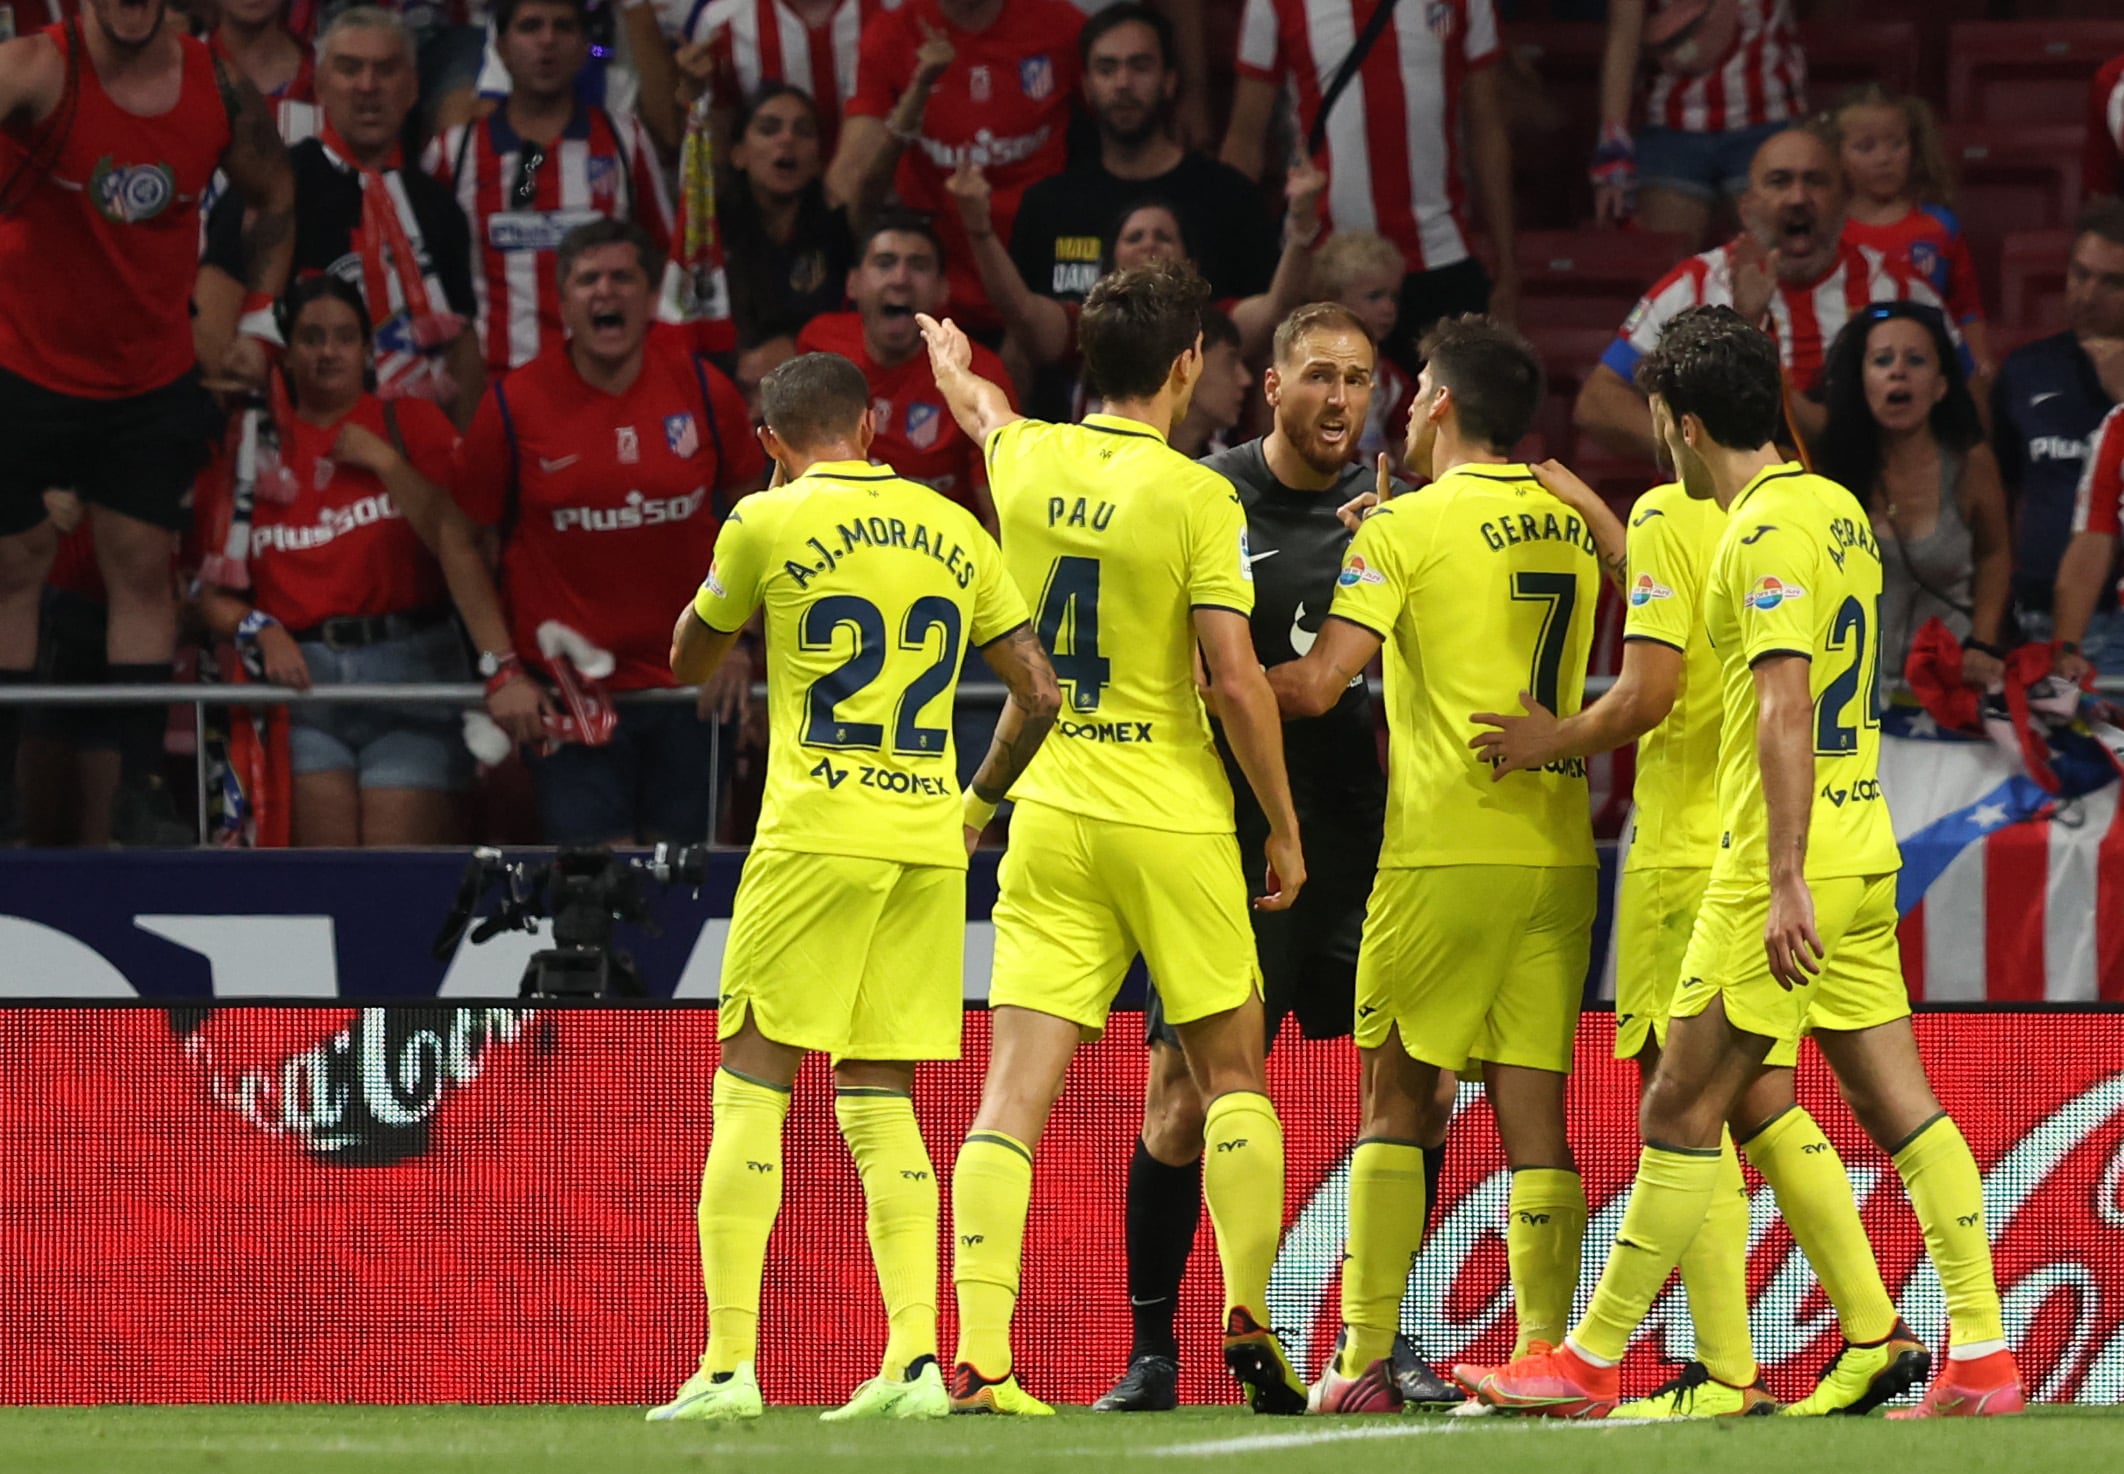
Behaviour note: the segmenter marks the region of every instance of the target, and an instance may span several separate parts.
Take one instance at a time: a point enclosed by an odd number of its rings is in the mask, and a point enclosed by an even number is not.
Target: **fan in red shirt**
[[[108,652],[113,682],[148,685],[170,680],[177,617],[168,568],[172,535],[191,521],[186,492],[209,451],[214,413],[201,385],[188,311],[200,237],[199,199],[219,166],[251,207],[250,287],[259,310],[284,283],[291,257],[292,176],[266,106],[248,81],[230,73],[160,0],[90,0],[74,20],[0,45],[0,446],[0,682],[24,682],[36,657],[38,599],[56,548],[42,500],[47,488],[71,487],[89,507],[97,557],[110,593]],[[126,776],[143,792],[155,789],[162,758],[163,713],[144,705],[126,715]],[[266,375],[263,347],[246,336],[216,369],[256,383]],[[11,771],[17,709],[0,707],[0,772]]]
[[[832,352],[851,359],[862,371],[870,387],[876,432],[870,452],[875,461],[960,503],[992,527],[994,523],[981,449],[962,432],[938,391],[914,313],[938,313],[947,295],[943,249],[935,231],[921,218],[901,211],[880,215],[859,244],[857,264],[848,276],[848,294],[856,310],[817,316],[798,334],[798,352]],[[1009,383],[1001,359],[976,343],[975,372],[995,383]]]
[[[864,30],[855,93],[847,104],[840,141],[828,174],[828,194],[857,203],[851,214],[867,217],[891,185],[902,204],[936,219],[946,250],[953,316],[972,331],[993,332],[1000,323],[988,305],[963,231],[944,189],[944,180],[967,159],[983,168],[992,187],[995,228],[1007,239],[1023,192],[1032,182],[1059,172],[1067,161],[1066,135],[1081,68],[1076,44],[1083,13],[1065,0],[908,0],[896,10],[877,16]]]
[[[549,621],[564,625],[616,661],[606,687],[616,692],[672,686],[668,657],[671,612],[692,596],[729,506],[759,483],[765,464],[738,389],[700,354],[689,327],[651,323],[659,259],[639,226],[604,218],[570,230],[558,247],[562,318],[570,336],[489,389],[460,450],[454,490],[470,523],[501,527],[500,591],[506,624],[486,591],[472,598],[457,591],[490,684],[489,710],[509,735],[528,742],[542,736],[541,696],[522,671],[551,672],[539,653],[538,630]],[[685,705],[632,703],[622,706],[610,742],[595,747],[570,742],[532,758],[545,839],[560,844],[703,839],[711,773],[708,713],[731,693],[705,688],[699,711]],[[467,537],[461,518],[444,526],[444,547]],[[750,663],[741,662],[726,682],[749,688]]]
[[[204,477],[201,511],[213,553],[206,562],[200,608],[214,634],[234,640],[254,670],[270,682],[307,690],[313,684],[461,681],[469,674],[441,567],[430,545],[446,496],[457,434],[439,408],[424,399],[383,400],[365,388],[372,347],[371,327],[358,288],[323,275],[296,284],[285,300],[289,412],[281,416],[280,476],[264,478],[247,506],[226,475]],[[292,842],[306,846],[444,844],[460,838],[456,795],[468,785],[472,768],[455,712],[437,708],[322,705],[293,707],[288,722]]]

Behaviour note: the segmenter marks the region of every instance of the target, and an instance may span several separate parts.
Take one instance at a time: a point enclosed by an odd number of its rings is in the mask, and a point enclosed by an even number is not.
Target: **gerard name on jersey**
[[[785,560],[784,569],[799,587],[807,587],[813,579],[835,573],[843,560],[866,548],[898,548],[925,555],[946,566],[961,590],[970,587],[979,573],[976,565],[956,538],[920,522],[910,523],[904,518],[873,515],[836,523],[833,536],[840,545],[837,549],[817,537],[806,537],[805,544],[820,555],[818,562],[808,564],[792,559]]]
[[[1590,532],[1575,515],[1548,512],[1543,514],[1523,513],[1501,516],[1483,522],[1479,528],[1483,540],[1493,552],[1500,552],[1511,546],[1546,540],[1559,540],[1577,545],[1587,553],[1597,555],[1597,548]]]

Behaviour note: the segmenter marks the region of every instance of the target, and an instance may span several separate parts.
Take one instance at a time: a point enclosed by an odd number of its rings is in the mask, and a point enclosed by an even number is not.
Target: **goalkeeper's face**
[[[1374,387],[1375,352],[1368,337],[1353,328],[1310,331],[1292,344],[1285,360],[1273,366],[1266,386],[1280,433],[1310,468],[1323,475],[1335,474],[1348,462],[1369,415]]]

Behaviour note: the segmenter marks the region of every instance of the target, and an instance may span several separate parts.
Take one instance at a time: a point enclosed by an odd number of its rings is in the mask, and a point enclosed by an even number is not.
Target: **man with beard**
[[[874,458],[975,512],[988,527],[995,525],[980,448],[959,429],[937,384],[914,314],[939,312],[949,294],[943,246],[935,229],[924,218],[896,210],[877,217],[857,244],[857,265],[848,275],[848,295],[856,310],[815,317],[797,337],[798,352],[836,352],[858,365],[870,386],[875,418]],[[976,343],[972,349],[974,374],[992,383],[1008,384],[1007,372],[996,354]]]
[[[1577,426],[1612,451],[1650,463],[1656,454],[1647,399],[1634,383],[1636,364],[1657,345],[1667,323],[1690,306],[1727,305],[1776,340],[1788,391],[1785,400],[1796,432],[1811,439],[1825,426],[1826,412],[1815,399],[1828,345],[1845,322],[1873,301],[1912,300],[1940,307],[1939,299],[1923,279],[1871,250],[1842,240],[1847,191],[1837,152],[1820,134],[1797,126],[1766,139],[1752,162],[1749,188],[1739,201],[1744,230],[1731,241],[1681,262],[1639,301],[1579,393],[1574,413]]]
[[[1032,290],[1068,302],[1079,302],[1099,276],[1124,212],[1145,199],[1173,207],[1187,239],[1197,245],[1196,265],[1217,300],[1245,297],[1266,289],[1276,264],[1278,238],[1251,179],[1216,159],[1184,147],[1174,135],[1172,113],[1180,83],[1173,28],[1167,18],[1145,4],[1123,3],[1104,9],[1086,20],[1079,38],[1084,103],[1098,131],[1098,155],[1027,188],[1009,238],[1011,253],[1019,274]]]
[[[1374,472],[1349,457],[1367,419],[1377,351],[1361,319],[1338,303],[1314,303],[1295,312],[1279,326],[1263,387],[1276,419],[1268,436],[1202,458],[1234,485],[1245,510],[1255,597],[1250,626],[1256,658],[1270,668],[1310,651],[1328,613],[1351,536],[1337,510],[1374,487]],[[1311,881],[1288,912],[1254,912],[1253,930],[1262,973],[1268,1042],[1288,1014],[1308,1038],[1346,1037],[1351,1031],[1359,939],[1382,836],[1387,787],[1378,760],[1374,709],[1360,673],[1321,715],[1287,722],[1284,758],[1303,833],[1316,837],[1305,858]],[[1128,1169],[1126,1240],[1133,1337],[1128,1372],[1095,1411],[1159,1411],[1176,1407],[1177,1359],[1174,1318],[1179,1288],[1199,1220],[1205,1105],[1153,987],[1146,1020],[1150,1056],[1142,1131]],[[1459,1400],[1405,1342],[1395,1347],[1396,1384],[1409,1402]],[[1263,842],[1269,826],[1228,749],[1220,745],[1232,781],[1238,836],[1246,854]],[[1435,1192],[1451,1098],[1451,1083],[1419,1134],[1426,1178]]]
[[[199,238],[199,203],[217,169],[225,171],[249,218],[241,325],[211,367],[220,377],[264,385],[268,369],[259,339],[279,341],[270,310],[290,271],[294,183],[271,111],[250,82],[220,61],[158,0],[89,0],[75,18],[0,46],[0,419],[0,685],[29,683],[37,656],[41,592],[60,545],[43,500],[48,487],[71,487],[88,506],[98,566],[108,590],[108,679],[127,686],[169,682],[178,618],[170,571],[175,534],[191,525],[190,484],[207,457],[217,418],[204,390],[188,309]],[[144,704],[125,713],[120,759],[134,793],[152,792],[162,760],[164,709]],[[0,774],[13,774],[19,707],[0,707]]]

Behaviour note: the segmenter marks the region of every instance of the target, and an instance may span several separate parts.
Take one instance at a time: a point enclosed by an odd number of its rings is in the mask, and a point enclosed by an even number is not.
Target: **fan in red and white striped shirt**
[[[710,43],[714,71],[710,85],[718,109],[734,111],[764,83],[779,81],[804,89],[818,107],[823,152],[830,158],[838,132],[843,103],[854,93],[861,29],[876,12],[897,9],[901,0],[695,0],[683,26],[683,41]]]
[[[1700,133],[1733,132],[1791,120],[1804,115],[1806,70],[1789,0],[1734,0],[1738,29],[1723,56],[1700,75],[1688,76],[1666,69],[1656,70],[1647,98],[1645,118],[1647,125]]]
[[[1733,305],[1746,315],[1763,315],[1776,342],[1789,385],[1803,397],[1817,389],[1828,346],[1845,323],[1875,301],[1908,300],[1941,307],[1940,298],[1915,270],[1842,238],[1845,194],[1840,163],[1820,136],[1796,127],[1776,134],[1756,153],[1749,192],[1742,198],[1743,235],[1678,264],[1641,298],[1581,390],[1575,415],[1579,426],[1617,452],[1653,459],[1649,411],[1633,380],[1637,364],[1679,312],[1700,305]],[[1803,431],[1812,434],[1813,407],[1797,403]],[[1949,320],[1966,373],[1973,368],[1967,349]]]
[[[2118,579],[2117,552],[2120,535],[2124,535],[2124,405],[2110,410],[2091,440],[2074,512],[2073,537],[2058,567],[2052,606],[2055,639],[2062,644],[2056,658],[2058,673],[2075,681],[2092,668],[2107,674],[2124,672],[2124,648],[2109,649],[2112,640],[2087,640],[2105,591]],[[2098,658],[2092,663],[2080,650],[2084,641]],[[2114,613],[2102,617],[2105,624],[2117,624]]]
[[[619,118],[575,100],[573,80],[589,54],[578,0],[517,0],[497,8],[498,52],[512,79],[511,95],[485,119],[451,129],[432,144],[424,166],[451,187],[470,224],[479,260],[475,276],[480,343],[490,376],[520,367],[561,336],[560,300],[555,268],[557,245],[569,229],[602,215],[634,221],[668,257],[673,230],[672,208],[655,153],[637,117],[630,112]]]
[[[2084,188],[2087,195],[2124,195],[2124,54],[2108,60],[2096,75],[2088,98],[2085,152],[2083,158]]]

